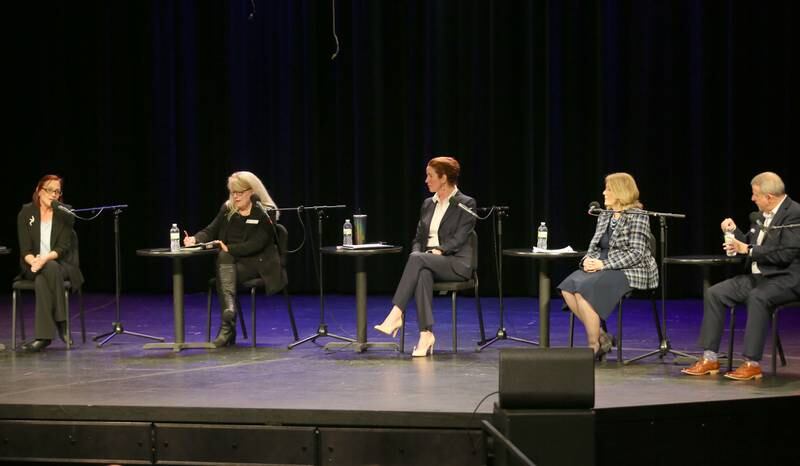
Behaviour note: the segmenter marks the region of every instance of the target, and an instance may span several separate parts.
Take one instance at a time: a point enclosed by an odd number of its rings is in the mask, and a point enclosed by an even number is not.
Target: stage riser
[[[386,429],[326,428],[320,430],[320,441],[322,460],[321,465],[342,465],[375,464],[404,466],[408,465],[423,466],[458,465],[462,466],[483,465],[486,457],[480,430],[438,430],[416,429]]]
[[[593,410],[504,410],[496,407],[492,423],[502,433],[538,466],[595,466],[595,416]],[[495,465],[515,465],[519,463],[512,459],[499,442],[495,442]]]
[[[0,422],[0,461],[76,462],[142,464],[153,464],[153,447],[152,443],[153,431],[151,423],[131,422],[79,422],[10,420]]]
[[[0,422],[0,461],[68,463],[92,463],[222,465],[244,464],[251,465],[342,465],[365,464],[400,465],[454,465],[467,466],[484,464],[486,456],[480,430],[463,429],[412,429],[284,427],[239,425],[101,422],[37,421],[11,420]]]

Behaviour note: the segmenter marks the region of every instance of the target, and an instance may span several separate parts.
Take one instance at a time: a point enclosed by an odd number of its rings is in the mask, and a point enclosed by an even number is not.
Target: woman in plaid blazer
[[[612,347],[611,339],[601,328],[600,322],[608,317],[621,297],[633,289],[650,289],[658,287],[658,270],[650,248],[650,229],[648,216],[640,211],[639,193],[635,180],[628,173],[612,173],[605,178],[604,201],[607,210],[599,214],[596,230],[589,246],[587,254],[581,259],[580,268],[569,276],[558,286],[567,305],[585,326],[588,344],[594,351],[597,358],[601,359]]]

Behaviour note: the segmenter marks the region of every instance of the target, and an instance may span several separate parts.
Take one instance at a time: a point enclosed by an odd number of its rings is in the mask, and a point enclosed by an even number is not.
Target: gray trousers
[[[55,322],[61,322],[66,320],[66,305],[64,293],[64,272],[62,267],[55,259],[46,263],[44,267],[35,274],[31,272],[29,267],[24,274],[25,279],[34,280],[35,300],[35,338],[52,340],[55,333]]]
[[[720,282],[709,288],[704,299],[704,312],[700,336],[700,344],[704,350],[718,352],[726,315],[731,307],[746,303],[748,317],[745,330],[743,355],[749,360],[758,361],[762,359],[767,332],[770,325],[772,313],[777,306],[798,299],[798,290],[791,289],[792,278],[788,276],[763,277],[759,274],[745,274]]]
[[[453,271],[451,264],[455,258],[451,256],[446,256],[417,252],[412,252],[409,257],[392,301],[397,306],[405,313],[408,301],[414,296],[416,301],[418,324],[420,331],[430,330],[434,323],[432,307],[434,281],[462,281],[466,279]]]

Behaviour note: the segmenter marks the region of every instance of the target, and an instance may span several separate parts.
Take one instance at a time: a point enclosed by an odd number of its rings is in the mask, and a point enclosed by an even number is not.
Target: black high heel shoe
[[[216,338],[212,343],[216,347],[234,346],[236,342],[236,332],[234,324],[228,322],[224,322],[220,328]]]
[[[614,339],[608,335],[608,334],[601,330],[601,333],[599,337],[599,347],[595,354],[595,359],[598,361],[603,361],[606,354],[610,352],[612,347],[614,343]]]

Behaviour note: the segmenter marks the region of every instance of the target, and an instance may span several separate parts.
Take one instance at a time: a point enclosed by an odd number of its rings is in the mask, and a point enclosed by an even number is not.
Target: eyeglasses
[[[241,196],[251,190],[252,189],[245,189],[247,190],[239,191],[230,191],[230,194],[235,197],[236,196]]]
[[[58,189],[57,189],[42,187],[43,188],[41,189],[49,194],[59,196],[62,194],[62,190]]]

